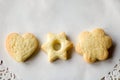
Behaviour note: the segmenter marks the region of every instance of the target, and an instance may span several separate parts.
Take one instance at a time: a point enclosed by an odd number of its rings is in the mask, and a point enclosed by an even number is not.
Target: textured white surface
[[[111,71],[107,73],[104,77],[101,78],[101,80],[120,80],[120,60],[119,58],[119,63],[116,63]]]
[[[0,60],[0,80],[21,80],[19,79],[18,78],[15,73],[14,73],[9,69],[10,68],[6,66],[3,60]]]
[[[0,59],[3,59],[7,66],[18,76],[23,80],[94,80],[98,80],[102,77],[112,69],[115,63],[120,57],[120,48],[120,16],[120,1],[118,0],[0,0],[0,53]],[[76,44],[76,40],[77,36],[81,31],[85,30],[89,30],[95,28],[95,27],[99,27],[103,28],[106,32],[108,34],[111,36],[114,42],[114,47],[112,52],[113,54],[111,58],[105,61],[94,63],[96,64],[89,64],[84,61],[82,57],[83,56],[78,55],[73,49],[72,55],[70,60],[65,61],[57,60],[57,61],[53,63],[49,63],[47,59],[47,55],[42,51],[41,50],[35,55],[27,61],[24,63],[18,63],[11,58],[7,52],[5,48],[5,40],[8,33],[12,32],[16,32],[23,33],[30,32],[34,34],[39,39],[40,43],[41,44],[45,42],[46,40],[46,35],[48,32],[59,33],[65,31],[68,36],[73,43]]]

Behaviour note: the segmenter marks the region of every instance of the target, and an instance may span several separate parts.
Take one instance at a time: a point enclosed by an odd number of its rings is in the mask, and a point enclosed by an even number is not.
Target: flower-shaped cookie
[[[77,52],[82,55],[83,55],[83,56],[86,62],[87,61],[88,63],[92,63],[96,61],[97,60],[105,60],[108,56],[109,52],[108,54],[108,50],[112,45],[112,40],[109,36],[105,35],[105,33],[103,29],[97,28],[95,29],[91,32],[87,32],[86,30],[86,32],[82,32],[79,36],[78,38],[79,38],[78,44],[76,46],[76,52]]]
[[[58,58],[63,59],[61,60],[66,60],[67,58],[67,53],[68,49],[69,49],[73,46],[71,42],[66,39],[66,35],[63,31],[62,33],[58,34],[49,33],[47,36],[47,42],[42,45],[42,49],[48,54],[48,59],[51,63],[52,62]]]

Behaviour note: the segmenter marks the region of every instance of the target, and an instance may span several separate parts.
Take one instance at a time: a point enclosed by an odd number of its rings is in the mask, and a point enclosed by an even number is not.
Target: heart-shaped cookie
[[[29,33],[23,34],[22,36],[17,33],[12,33],[10,34],[9,34],[6,40],[6,47],[11,56],[17,61],[20,62],[24,62],[27,58],[31,56],[37,48],[38,46],[38,42],[36,38],[33,34]]]

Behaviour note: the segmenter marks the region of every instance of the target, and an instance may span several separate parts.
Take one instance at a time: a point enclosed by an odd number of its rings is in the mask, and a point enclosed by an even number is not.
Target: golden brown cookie
[[[33,34],[29,33],[23,34],[22,36],[17,33],[13,33],[9,34],[6,40],[6,47],[11,56],[17,61],[20,62],[26,61],[25,60],[32,55],[37,48],[38,46],[38,42],[36,38]]]
[[[97,60],[105,60],[108,56],[109,55],[108,50],[112,45],[112,41],[111,37],[107,36],[104,31],[103,29],[97,28],[95,29],[91,32],[86,31],[81,33],[80,34],[78,37],[79,39],[75,49],[76,49],[76,53],[77,52],[82,55],[83,55],[83,57],[85,60],[86,61],[89,63],[92,63],[96,61]]]
[[[66,35],[63,31],[62,33],[58,34],[49,33],[47,36],[47,42],[42,45],[42,49],[48,54],[48,59],[51,63],[52,62],[58,58],[63,59],[61,60],[66,60],[67,58],[67,53],[68,49],[69,49],[73,46],[71,42],[66,39]]]

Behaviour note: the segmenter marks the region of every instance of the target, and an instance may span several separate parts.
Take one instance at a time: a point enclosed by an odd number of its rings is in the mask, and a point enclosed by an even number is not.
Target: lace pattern
[[[111,72],[107,72],[109,73],[100,79],[103,80],[120,80],[120,60],[119,58],[119,63],[115,64],[115,66],[114,66],[112,71]]]
[[[10,71],[8,67],[5,66],[3,60],[0,60],[0,80],[19,80],[15,74]]]
[[[19,77],[15,76],[17,75],[13,73],[9,70],[9,68],[5,66],[3,60],[0,60],[0,80],[21,80],[17,78]],[[119,63],[115,64],[115,65],[112,70],[113,71],[108,72],[108,74],[107,74],[99,80],[120,80],[120,60],[119,58]]]

